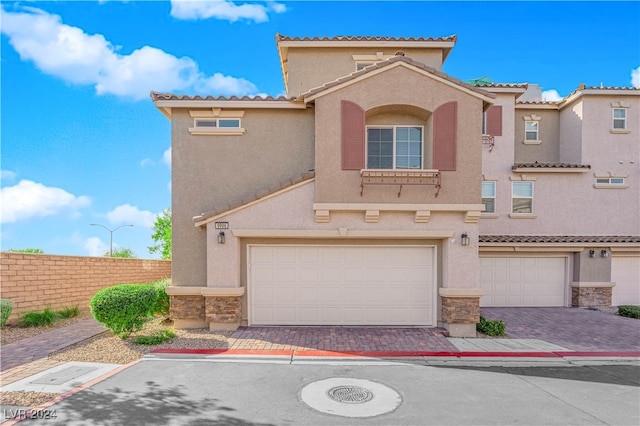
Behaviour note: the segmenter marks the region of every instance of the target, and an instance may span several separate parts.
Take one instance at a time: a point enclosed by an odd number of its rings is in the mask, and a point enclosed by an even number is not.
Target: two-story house
[[[509,285],[519,266],[523,281],[533,269],[537,280],[556,273],[553,259],[562,258],[563,296],[552,301],[551,306],[571,305],[569,285],[581,292],[611,288],[612,277],[594,270],[604,261],[599,249],[614,253],[637,255],[639,228],[629,206],[638,207],[638,160],[638,90],[622,90],[624,99],[611,91],[611,102],[623,102],[626,114],[624,138],[635,139],[635,167],[594,169],[582,136],[571,136],[569,145],[560,149],[562,129],[572,132],[582,124],[584,133],[603,120],[586,123],[562,114],[588,101],[589,95],[583,90],[556,104],[518,100],[532,96],[526,85],[471,85],[444,74],[441,67],[457,41],[456,37],[422,38],[361,37],[301,38],[277,35],[276,40],[287,96],[283,97],[207,97],[152,93],[154,104],[172,123],[173,282],[169,290],[172,315],[177,327],[235,328],[241,325],[347,325],[444,326],[452,336],[474,336],[480,305],[547,306],[553,296],[528,299]],[[627,202],[619,205],[621,226],[613,233],[562,227],[575,222],[561,207],[547,212],[544,202],[566,201],[567,194],[553,193],[554,179],[590,178],[589,187],[595,191],[605,173],[614,180],[624,174]],[[627,235],[626,241],[554,241],[555,235]],[[595,225],[588,207],[571,209]],[[615,203],[615,191],[599,190],[604,202]],[[538,122],[536,139],[520,130]],[[591,247],[598,250],[597,263],[586,263]],[[527,235],[540,236],[540,241],[520,240]],[[569,197],[590,196],[589,189]],[[556,123],[556,130],[544,128],[545,123]],[[551,285],[535,292],[556,291]],[[550,194],[541,197],[546,184]]]

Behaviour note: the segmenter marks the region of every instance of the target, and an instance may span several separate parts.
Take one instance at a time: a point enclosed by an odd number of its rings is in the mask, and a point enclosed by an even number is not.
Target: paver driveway
[[[599,311],[577,308],[560,307],[554,308],[536,308],[519,307],[515,308],[481,308],[481,314],[488,319],[501,319],[506,321],[507,325],[506,331],[509,337],[514,338],[539,339],[577,351],[640,351],[640,320],[623,317]]]

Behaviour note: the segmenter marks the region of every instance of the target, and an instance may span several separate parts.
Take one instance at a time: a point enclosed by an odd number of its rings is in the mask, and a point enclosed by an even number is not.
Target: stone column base
[[[170,312],[175,328],[208,328],[212,330],[234,330],[238,328],[241,318],[242,295],[244,294],[244,288],[219,288],[197,287],[171,287],[167,287],[167,293],[170,297]]]
[[[463,289],[441,288],[440,293],[442,304],[442,318],[443,326],[448,330],[451,337],[476,337],[476,325],[479,321],[480,313],[479,300],[483,293],[483,289]]]
[[[610,307],[612,302],[612,289],[616,284],[612,282],[574,282],[571,284],[572,288],[572,307]]]

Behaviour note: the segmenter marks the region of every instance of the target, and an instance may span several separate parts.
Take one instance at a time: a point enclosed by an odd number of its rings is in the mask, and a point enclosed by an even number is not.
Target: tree
[[[27,248],[23,249],[9,249],[9,252],[16,253],[23,253],[38,254],[42,254],[45,252],[44,251],[38,248]]]
[[[172,226],[171,209],[165,209],[161,214],[157,215],[153,227],[154,232],[151,237],[156,244],[148,247],[150,253],[160,253],[163,260],[170,260],[172,256]]]
[[[118,248],[113,250],[111,257],[126,258],[136,258],[136,254],[129,248],[124,247],[122,248]],[[106,252],[104,256],[109,257],[109,252]]]

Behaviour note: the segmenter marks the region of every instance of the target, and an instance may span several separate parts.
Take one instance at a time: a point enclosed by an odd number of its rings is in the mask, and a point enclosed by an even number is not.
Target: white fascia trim
[[[584,95],[597,95],[620,96],[636,96],[640,95],[640,90],[622,89],[582,89],[584,90],[579,90],[572,95],[563,99],[559,104],[560,109],[561,109],[582,97]]]
[[[196,221],[198,216],[193,218],[196,227],[199,227],[205,225],[222,217],[224,217],[236,212],[242,210],[251,206],[297,188],[304,185],[314,182],[316,178],[313,178],[308,180],[302,181],[270,194],[263,197],[224,212],[206,219]]]
[[[257,101],[207,100],[164,100],[155,102],[157,109],[167,110],[170,118],[171,112],[171,108],[186,108],[201,109],[205,108],[240,109],[307,109],[306,103],[295,101]]]
[[[515,109],[530,109],[551,110],[558,110],[560,105],[556,104],[520,104],[516,103],[515,105]]]
[[[518,88],[496,87],[488,87],[480,85],[476,87],[482,88],[482,89],[492,93],[505,93],[522,94],[526,92],[526,88]]]
[[[585,168],[529,168],[523,167],[525,168],[517,168],[511,171],[515,173],[586,173],[592,170]]]
[[[278,41],[278,47],[293,47],[297,48],[304,47],[314,47],[318,48],[323,47],[393,47],[416,48],[453,48],[456,42],[450,41],[414,41],[390,40],[386,41],[374,40],[329,40],[321,41],[315,40],[297,41],[292,40],[288,41]]]
[[[377,75],[397,67],[403,67],[422,75],[433,79],[441,83],[475,97],[480,99],[489,104],[493,105],[496,100],[490,97],[482,95],[472,90],[457,84],[426,71],[415,67],[404,62],[397,62],[390,65],[366,73],[354,79],[341,83],[305,98],[304,99],[305,102],[311,102],[321,97],[342,89],[346,87]],[[316,88],[318,87],[310,89],[311,90],[318,89]]]
[[[234,237],[243,238],[269,238],[306,239],[310,238],[327,239],[339,238],[362,239],[446,239],[454,236],[454,231],[414,231],[392,230],[356,230],[341,228],[332,230],[297,230],[283,229],[275,230],[253,229],[235,229],[231,231]]]

